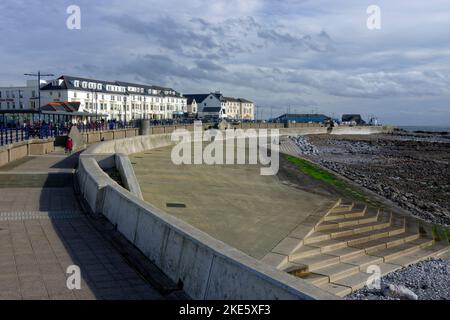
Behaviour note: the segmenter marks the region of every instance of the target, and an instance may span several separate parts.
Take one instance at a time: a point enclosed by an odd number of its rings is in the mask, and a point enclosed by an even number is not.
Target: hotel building
[[[183,116],[187,111],[187,99],[178,92],[171,88],[118,81],[104,81],[64,75],[56,79],[48,81],[41,81],[41,111],[45,118],[52,119],[50,115],[72,114],[85,118],[99,118],[107,120],[121,120],[126,121],[140,119],[171,119]],[[34,119],[39,111],[38,100],[38,86],[37,81],[27,81],[27,85],[23,87],[0,87],[0,116],[12,118],[22,115],[22,119],[28,120]]]

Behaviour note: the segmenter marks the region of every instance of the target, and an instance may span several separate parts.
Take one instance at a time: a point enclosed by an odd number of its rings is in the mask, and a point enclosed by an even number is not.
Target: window
[[[79,87],[80,85],[80,84],[79,80],[74,80],[74,87]]]
[[[77,98],[77,92],[74,92],[74,98]]]
[[[34,89],[32,92],[32,98],[35,98],[36,97],[36,93]]]

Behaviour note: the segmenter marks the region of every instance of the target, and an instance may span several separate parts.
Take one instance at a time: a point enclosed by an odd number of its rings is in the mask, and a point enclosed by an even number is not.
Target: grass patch
[[[344,195],[357,201],[362,202],[369,204],[376,204],[381,207],[382,205],[370,199],[357,188],[344,181],[328,171],[323,169],[319,166],[312,163],[306,160],[295,157],[294,156],[286,155],[287,160],[293,164],[303,173],[317,180],[332,186],[334,187]]]

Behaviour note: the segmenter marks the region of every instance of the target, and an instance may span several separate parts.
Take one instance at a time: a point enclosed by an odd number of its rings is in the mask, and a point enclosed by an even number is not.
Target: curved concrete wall
[[[120,232],[175,282],[181,281],[185,292],[195,299],[336,299],[336,297],[323,291],[301,279],[292,276],[262,262],[254,259],[182,221],[163,212],[135,196],[120,186],[107,176],[100,167],[98,161],[107,161],[107,155],[118,153],[129,154],[160,147],[171,145],[170,134],[141,136],[126,139],[107,141],[90,147],[81,155],[77,176],[82,194],[93,211],[104,215],[115,225]]]

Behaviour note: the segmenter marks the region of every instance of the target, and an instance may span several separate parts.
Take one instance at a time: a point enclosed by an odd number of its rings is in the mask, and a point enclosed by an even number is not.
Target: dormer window
[[[80,85],[80,84],[79,80],[74,80],[73,84],[75,88],[76,87],[79,87]]]

